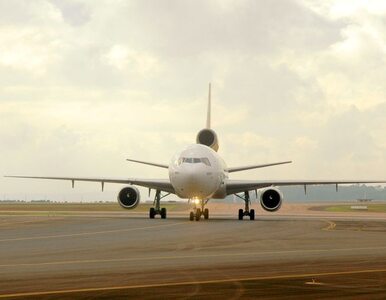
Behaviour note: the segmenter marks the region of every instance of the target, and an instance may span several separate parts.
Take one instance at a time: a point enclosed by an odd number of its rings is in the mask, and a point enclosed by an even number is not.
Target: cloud
[[[3,28],[0,32],[0,39],[2,42],[0,48],[0,67],[7,69],[14,69],[21,72],[28,72],[35,76],[41,76],[46,72],[49,65],[54,63],[59,59],[57,52],[60,43],[56,38],[51,38],[52,32],[49,31],[43,32],[35,28],[26,28],[22,29],[13,27]]]
[[[386,8],[380,2],[346,1],[316,1],[310,0],[257,2],[252,0],[140,1],[15,0],[0,2],[0,139],[1,143],[0,154],[3,173],[15,173],[98,176],[168,177],[162,170],[126,164],[125,157],[167,162],[176,150],[195,140],[195,136],[205,123],[208,81],[213,83],[213,123],[220,139],[220,154],[232,165],[294,159],[294,165],[247,172],[237,175],[247,179],[280,178],[368,177],[384,178],[382,170],[386,169],[385,112],[385,26],[383,20]],[[69,192],[68,185],[57,183],[40,185],[34,182],[12,182],[2,179],[0,184],[6,193],[16,193],[22,186],[31,192],[44,190],[80,197]],[[95,191],[94,185],[80,185],[80,191]],[[106,187],[112,193],[117,187]]]
[[[90,8],[88,5],[77,0],[72,1],[72,0],[63,1],[57,0],[51,0],[51,3],[59,10],[64,21],[73,26],[81,26],[88,22],[91,16],[90,13]]]
[[[157,59],[148,54],[131,50],[129,48],[122,45],[113,45],[108,51],[102,58],[105,62],[107,64],[114,67],[119,70],[129,69],[127,70],[133,73],[142,75],[146,75],[146,73],[150,73],[154,74],[157,70]]]

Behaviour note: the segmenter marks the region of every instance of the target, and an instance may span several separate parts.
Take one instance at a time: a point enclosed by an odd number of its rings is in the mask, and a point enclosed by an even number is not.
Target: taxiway
[[[225,298],[229,299],[266,297],[273,298],[285,296],[289,299],[308,298],[354,297],[366,299],[370,297],[382,299],[386,294],[386,219],[364,216],[318,215],[310,216],[282,215],[260,216],[254,221],[237,221],[235,214],[217,214],[213,212],[209,221],[190,222],[185,215],[170,213],[167,220],[155,219],[150,221],[145,213],[125,214],[71,215],[55,216],[0,216],[0,298],[66,299],[81,298],[147,298],[151,299],[168,298]]]

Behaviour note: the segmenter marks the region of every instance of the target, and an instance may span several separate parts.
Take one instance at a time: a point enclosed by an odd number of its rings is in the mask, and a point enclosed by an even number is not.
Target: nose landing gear
[[[154,219],[156,215],[160,215],[162,219],[166,219],[167,215],[167,209],[165,208],[161,208],[160,205],[160,200],[165,197],[169,195],[171,193],[169,193],[165,195],[161,195],[161,191],[159,190],[157,190],[155,196],[155,198],[153,204],[156,207],[151,207],[149,210],[149,217],[150,219]]]
[[[208,208],[204,208],[207,203],[208,203],[209,199],[205,200],[200,200],[200,204],[201,208],[198,208],[195,206],[193,211],[191,211],[189,217],[190,221],[196,220],[197,221],[201,220],[201,216],[204,216],[204,219],[209,219],[209,210]]]
[[[204,209],[203,216],[204,214],[204,219],[209,219],[209,211],[206,207],[206,209]]]
[[[245,209],[239,209],[238,214],[238,219],[242,221],[244,216],[249,216],[250,220],[254,220],[255,218],[255,210],[253,209],[249,209],[250,203],[250,199],[248,190],[244,192],[244,197],[240,196],[241,195],[235,194],[235,195],[245,201]]]

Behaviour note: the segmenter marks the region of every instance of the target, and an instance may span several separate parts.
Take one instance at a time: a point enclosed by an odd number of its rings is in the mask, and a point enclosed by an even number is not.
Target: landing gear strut
[[[249,209],[250,203],[250,199],[248,190],[244,192],[244,197],[240,196],[241,195],[235,194],[235,195],[245,201],[245,209],[239,209],[238,214],[238,219],[242,221],[244,216],[249,216],[250,220],[254,220],[255,218],[255,210],[253,209]]]
[[[153,203],[154,207],[151,207],[149,210],[149,215],[150,219],[154,219],[155,216],[159,214],[160,215],[162,219],[166,219],[167,215],[167,211],[166,208],[161,208],[160,205],[160,200],[165,197],[169,195],[171,193],[169,193],[165,195],[161,195],[161,191],[159,190],[157,190],[155,196],[154,202]]]
[[[205,199],[207,200],[200,200],[200,204],[201,208],[197,208],[196,206],[197,204],[195,206],[193,210],[192,212],[191,210],[189,217],[190,221],[196,220],[197,221],[201,220],[201,216],[204,216],[204,219],[209,219],[209,212],[208,208],[205,208],[205,205],[208,203],[209,199]]]

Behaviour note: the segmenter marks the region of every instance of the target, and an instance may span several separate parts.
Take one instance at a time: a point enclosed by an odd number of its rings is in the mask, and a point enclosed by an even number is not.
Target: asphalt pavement
[[[167,220],[158,219],[150,220],[145,213],[130,215],[103,214],[83,216],[69,214],[64,216],[0,216],[0,297],[24,299],[75,299],[147,298],[152,299],[195,298],[240,299],[257,297],[275,299],[285,296],[290,299],[342,297],[360,299],[384,299],[386,295],[386,220],[368,217],[314,216],[257,216],[255,221],[237,220],[234,214],[211,214],[211,219],[198,222],[188,220],[187,215],[170,213]]]

